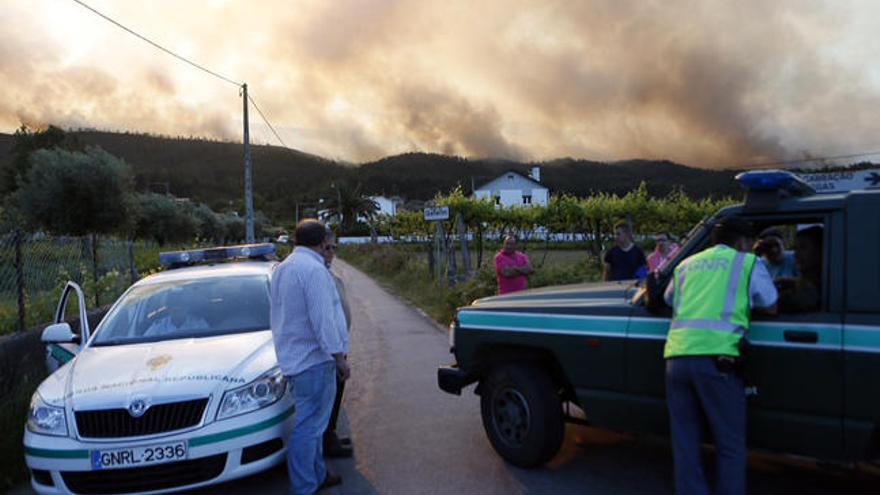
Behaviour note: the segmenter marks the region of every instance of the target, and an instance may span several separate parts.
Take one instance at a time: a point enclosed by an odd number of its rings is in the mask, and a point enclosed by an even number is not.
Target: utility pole
[[[249,138],[248,108],[249,104],[247,92],[247,83],[242,84],[243,110],[243,132],[244,154],[244,175],[246,221],[246,243],[250,244],[255,242],[254,235],[254,224],[252,182],[252,168]]]

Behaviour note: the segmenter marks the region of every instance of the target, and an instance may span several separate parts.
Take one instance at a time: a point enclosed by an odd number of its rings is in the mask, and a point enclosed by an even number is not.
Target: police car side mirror
[[[77,335],[73,333],[69,324],[65,322],[53,324],[45,328],[41,336],[41,341],[45,343],[72,343],[79,339]]]

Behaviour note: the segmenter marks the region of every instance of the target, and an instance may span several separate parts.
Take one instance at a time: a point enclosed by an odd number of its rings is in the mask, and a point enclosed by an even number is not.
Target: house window
[[[514,177],[513,174],[508,174],[508,177],[507,175],[508,180],[513,180]]]
[[[494,201],[495,205],[500,205],[500,195],[495,195],[494,197]]]
[[[532,202],[532,196],[530,195],[523,195],[522,198],[523,205],[524,204],[530,205]]]

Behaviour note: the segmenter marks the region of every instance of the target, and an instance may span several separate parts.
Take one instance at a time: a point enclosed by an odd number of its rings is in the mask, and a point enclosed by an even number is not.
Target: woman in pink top
[[[679,246],[672,241],[668,232],[662,232],[655,234],[654,238],[656,245],[655,249],[647,258],[648,271],[653,272],[657,270],[670,258],[677,252]]]
[[[506,236],[503,242],[502,249],[497,252],[493,259],[495,268],[498,286],[498,293],[501,294],[524,290],[527,288],[527,276],[533,272],[529,259],[525,254],[516,250],[516,239],[512,236]]]

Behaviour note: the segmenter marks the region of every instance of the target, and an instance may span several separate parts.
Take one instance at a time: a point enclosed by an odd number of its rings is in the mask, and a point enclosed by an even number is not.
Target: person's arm
[[[351,316],[351,311],[346,292],[345,286],[341,278],[331,272],[333,276],[342,307],[343,313],[346,320],[346,329],[350,330],[352,325]]]
[[[346,381],[350,376],[350,368],[347,362],[347,356],[343,353],[338,353],[332,355],[335,361],[337,376],[340,381]]]
[[[494,263],[496,268],[496,274],[508,278],[515,277],[519,275],[516,267],[508,264],[502,256],[496,255],[494,259]]]
[[[523,255],[525,263],[517,267],[518,272],[522,275],[527,275],[525,276],[531,275],[534,271],[529,259],[527,256]]]
[[[668,306],[673,307],[674,296],[675,292],[675,279],[673,275],[670,279],[664,292],[664,300]]]
[[[758,258],[755,262],[749,283],[749,293],[751,307],[754,313],[758,314],[773,315],[777,313],[777,305],[779,294],[768,271],[763,259]]]

